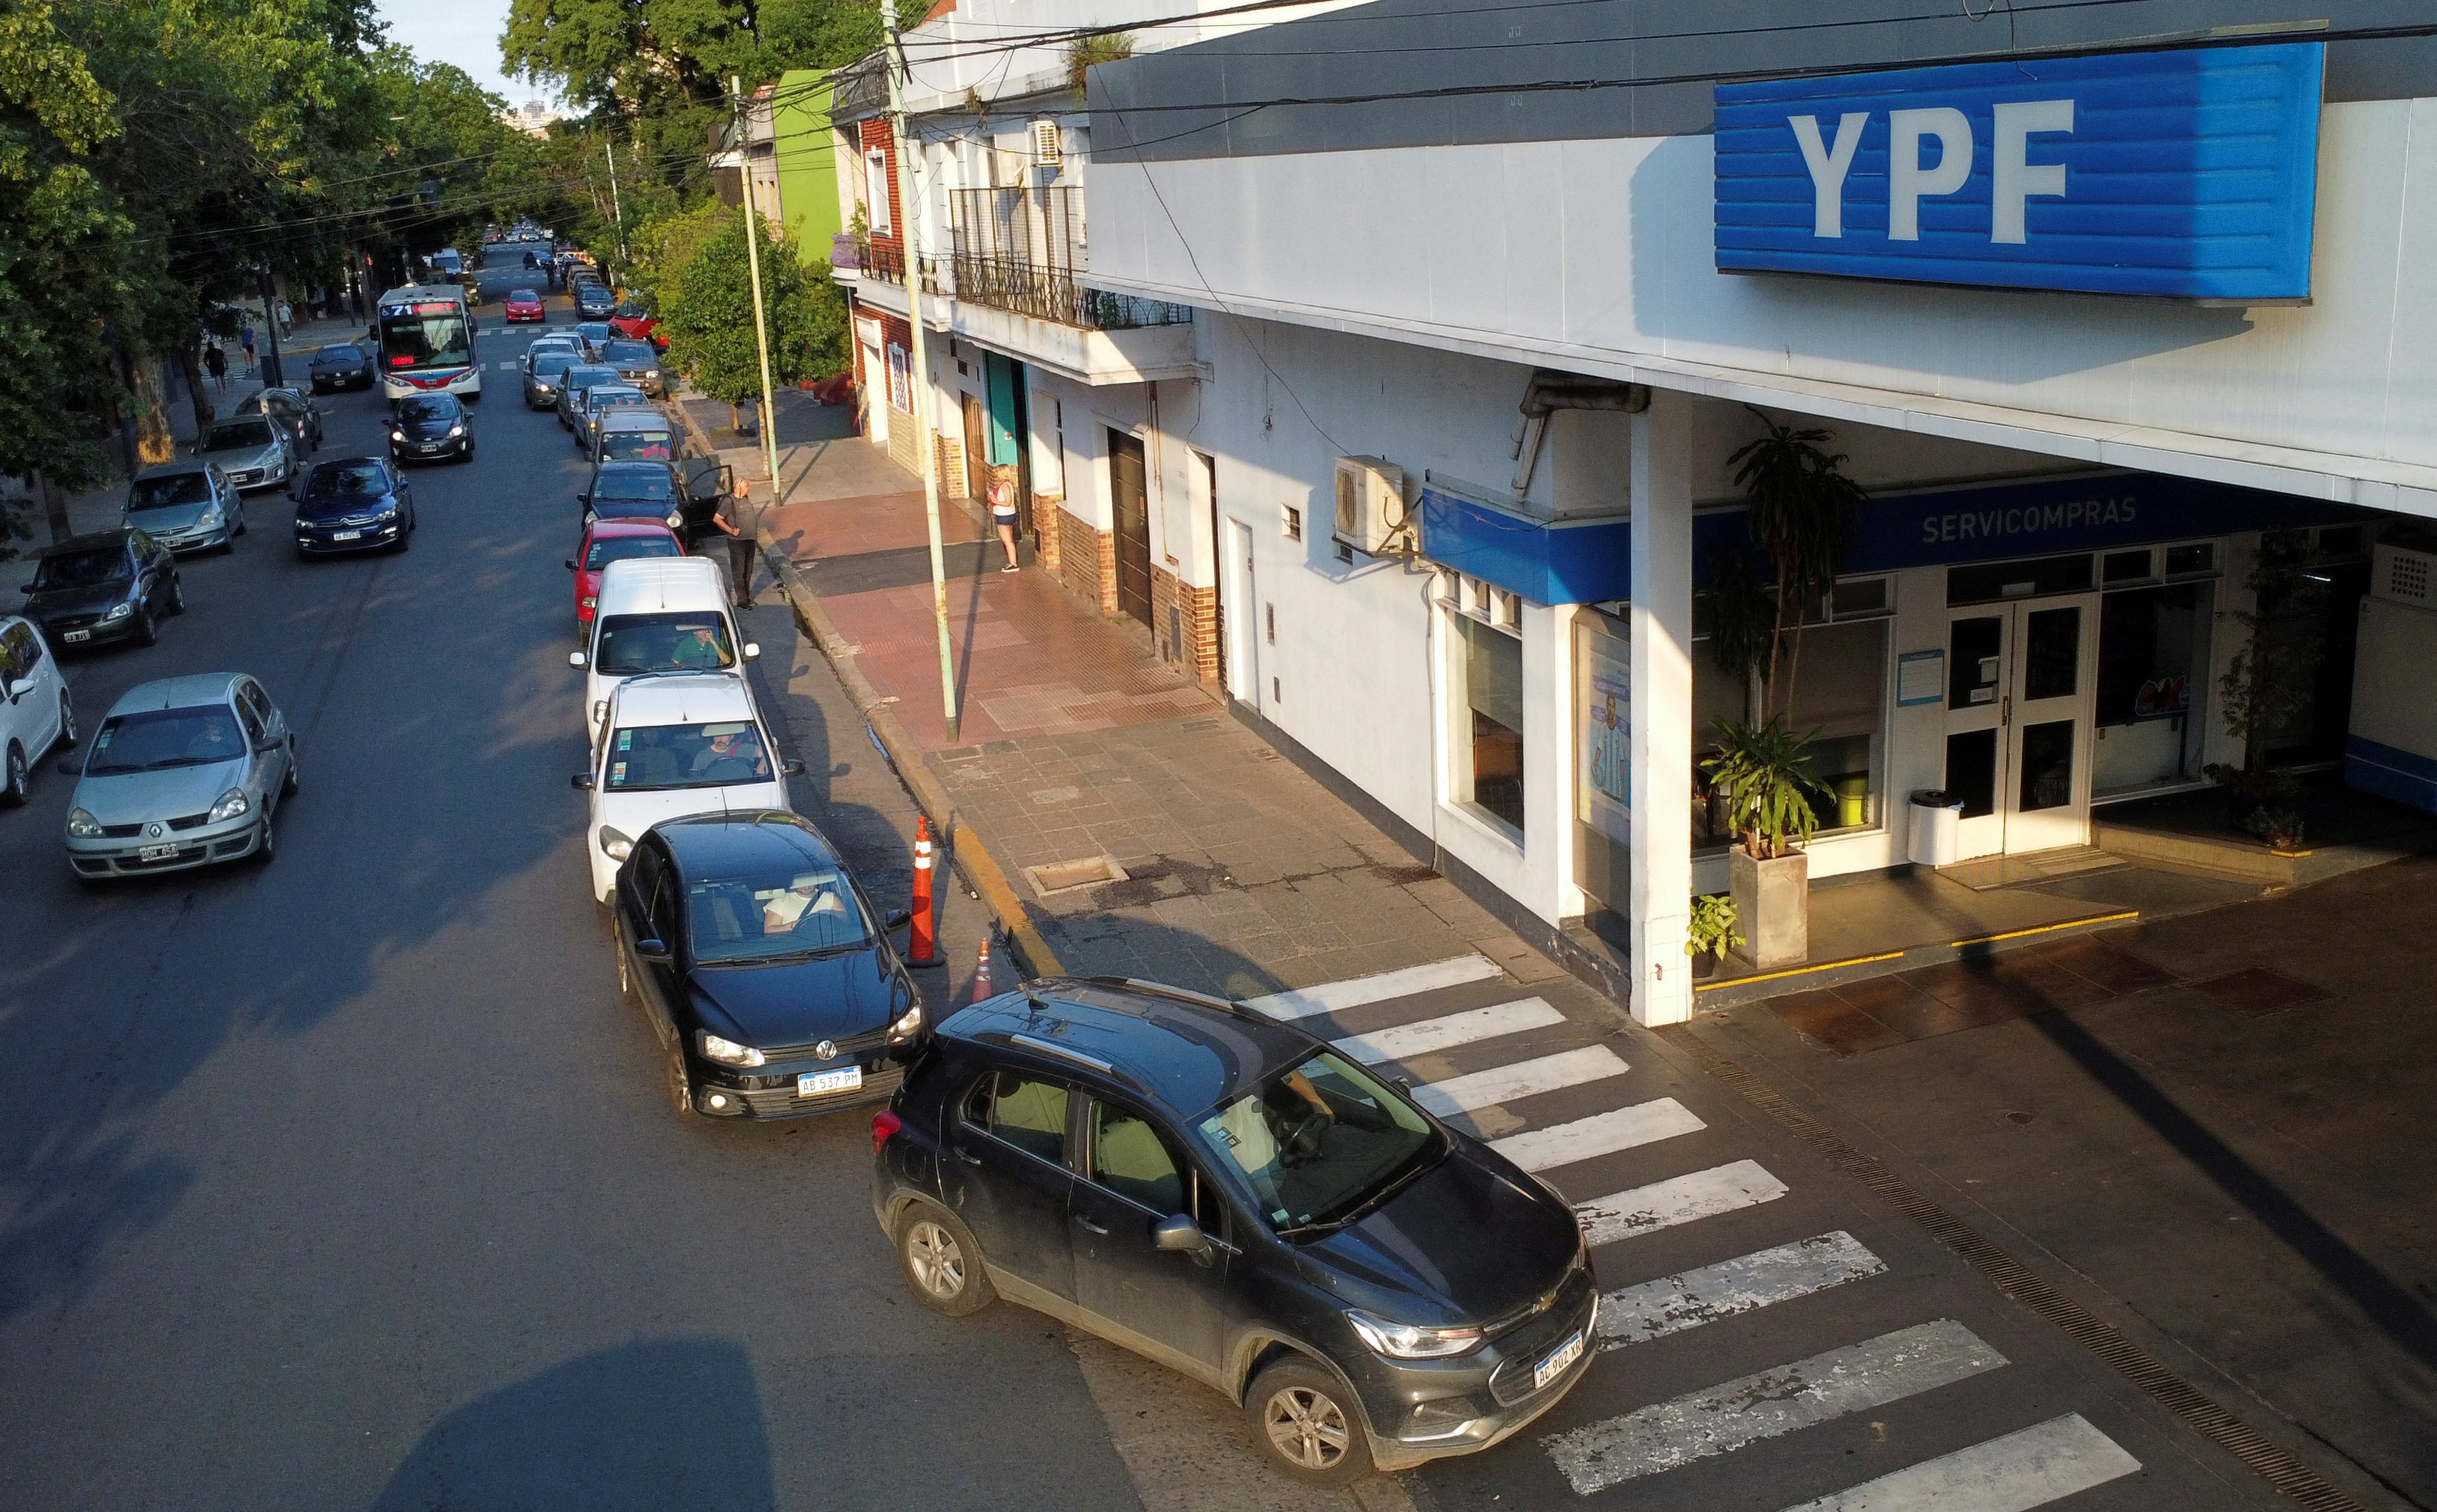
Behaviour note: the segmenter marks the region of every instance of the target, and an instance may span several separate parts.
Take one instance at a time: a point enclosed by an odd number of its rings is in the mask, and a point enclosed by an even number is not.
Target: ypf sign
[[[1789,273],[2249,303],[2307,299],[2323,46],[2306,43],[1979,63],[1716,87],[1715,256],[1720,271]]]

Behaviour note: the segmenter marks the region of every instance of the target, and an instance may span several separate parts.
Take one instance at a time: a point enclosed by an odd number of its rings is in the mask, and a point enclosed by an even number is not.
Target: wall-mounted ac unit
[[[2378,543],[2374,549],[2374,563],[2370,593],[2374,597],[2424,609],[2437,609],[2437,554],[2389,543]]]
[[[1415,549],[1411,530],[1406,517],[1401,469],[1377,457],[1357,456],[1335,459],[1336,501],[1335,537],[1368,554],[1392,554]]]
[[[1061,132],[1057,121],[1043,119],[1030,122],[1031,164],[1035,168],[1057,169],[1062,165],[1062,155]]]

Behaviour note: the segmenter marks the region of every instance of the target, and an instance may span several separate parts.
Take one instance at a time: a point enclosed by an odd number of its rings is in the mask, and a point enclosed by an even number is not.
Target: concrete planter
[[[1757,860],[1739,845],[1729,851],[1729,882],[1739,927],[1747,940],[1741,952],[1759,971],[1801,963],[1807,958],[1807,854],[1799,852],[1769,860]]]

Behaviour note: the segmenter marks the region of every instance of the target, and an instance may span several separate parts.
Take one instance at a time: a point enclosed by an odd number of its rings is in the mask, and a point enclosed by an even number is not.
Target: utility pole
[[[911,393],[924,496],[936,621],[938,640],[945,733],[950,745],[960,744],[960,718],[955,675],[955,659],[947,607],[937,449],[931,417],[934,406],[929,392],[923,305],[920,200],[908,150],[908,122],[903,101],[906,64],[899,30],[895,0],[881,0],[881,16],[888,55],[885,61],[893,151],[903,211],[905,286],[909,303]]]
[[[737,107],[736,120],[740,153],[744,166],[741,172],[749,270],[752,285],[762,397],[761,422],[774,508],[780,500],[780,478],[775,434],[775,405],[764,302],[758,254],[758,208],[755,202],[747,144],[749,106],[742,91],[740,77],[731,75],[731,93]]]
[[[267,343],[263,371],[265,386],[275,387],[284,385],[274,292],[271,269],[266,261],[259,265],[259,281],[264,312],[264,325]]]
[[[614,138],[617,123],[613,98],[611,104],[612,117],[609,129],[604,133],[612,201],[613,218],[616,223],[619,260],[622,265],[627,261],[624,229],[614,150]]]

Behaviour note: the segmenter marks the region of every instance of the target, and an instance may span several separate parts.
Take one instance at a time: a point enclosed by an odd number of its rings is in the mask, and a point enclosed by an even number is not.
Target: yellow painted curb
[[[1856,965],[1900,958],[1905,952],[1895,951],[1799,967],[1705,983],[1696,983],[1693,990],[1696,993],[1838,969]]]
[[[1972,945],[2025,937],[2100,923],[2131,921],[2140,917],[2138,909],[2064,921],[2049,924],[1950,941],[1947,948],[1959,949]]]

